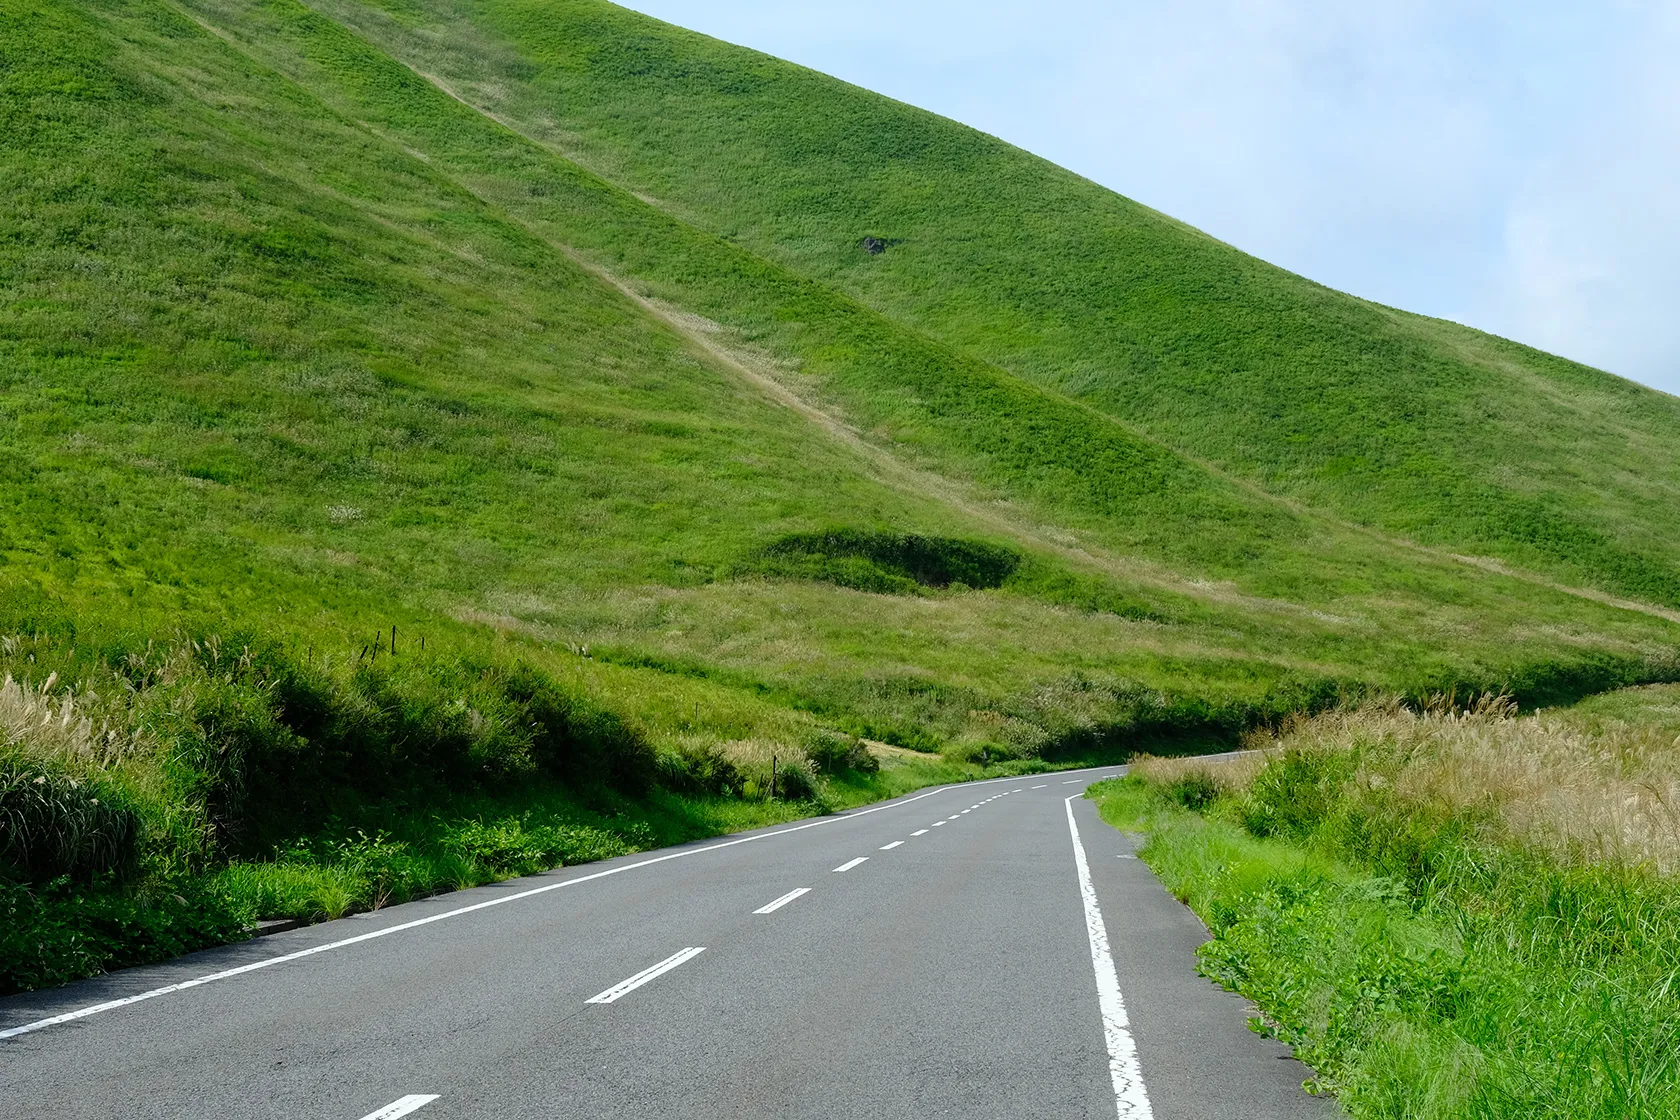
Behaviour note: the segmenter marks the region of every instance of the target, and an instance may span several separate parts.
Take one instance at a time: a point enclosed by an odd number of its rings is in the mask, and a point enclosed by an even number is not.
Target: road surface
[[[838,816],[573,868],[399,906],[0,1002],[0,1116],[15,1118],[323,1118],[806,1118],[1284,1118],[1336,1115],[1336,1107],[1299,1089],[1308,1072],[1281,1047],[1246,1030],[1247,1005],[1194,974],[1194,949],[1206,935],[1079,793],[1111,768],[943,787]]]

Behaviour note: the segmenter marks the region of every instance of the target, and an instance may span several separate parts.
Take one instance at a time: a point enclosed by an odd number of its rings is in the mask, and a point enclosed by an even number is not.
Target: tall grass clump
[[[94,724],[69,691],[54,695],[55,676],[36,688],[8,675],[0,685],[0,867],[7,876],[40,882],[66,876],[84,882],[104,874],[123,875],[137,865],[140,824],[138,810],[119,786],[86,773],[108,748],[115,733]]]
[[[1250,740],[1258,750],[1230,766],[1191,760],[1144,759],[1122,787],[1099,791],[1114,814],[1152,834],[1144,853],[1172,890],[1195,906],[1216,936],[1202,951],[1205,972],[1256,1000],[1266,1017],[1256,1025],[1291,1042],[1353,1115],[1364,1117],[1659,1117],[1680,1113],[1680,835],[1674,811],[1680,784],[1680,746],[1673,726],[1552,712],[1522,717],[1501,697],[1457,709],[1439,702],[1421,711],[1394,702],[1333,711]]]

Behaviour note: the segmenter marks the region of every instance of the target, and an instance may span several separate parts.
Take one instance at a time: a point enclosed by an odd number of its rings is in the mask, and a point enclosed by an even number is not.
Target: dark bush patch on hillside
[[[748,570],[785,578],[824,581],[861,590],[886,593],[913,593],[924,588],[944,588],[959,584],[973,588],[997,588],[1021,565],[1021,555],[1009,547],[977,541],[880,531],[837,528],[818,532],[787,535],[763,547],[748,560]]]
[[[1357,685],[1328,678],[1298,678],[1279,681],[1265,696],[1251,700],[1214,701],[1194,695],[1175,695],[1136,684],[1099,680],[1076,674],[1041,685],[1016,698],[1001,710],[1012,720],[1005,745],[1012,756],[1058,761],[1145,749],[1154,754],[1203,753],[1212,747],[1235,747],[1245,732],[1276,725],[1293,713],[1315,713],[1360,694]]]
[[[1660,651],[1641,656],[1591,650],[1571,650],[1551,659],[1523,662],[1502,671],[1486,671],[1475,674],[1444,675],[1424,680],[1401,694],[1408,705],[1418,710],[1443,706],[1463,710],[1485,696],[1507,696],[1523,711],[1571,705],[1587,697],[1634,686],[1680,681],[1680,651]]]
[[[739,796],[743,792],[747,777],[736,763],[714,745],[684,745],[659,755],[657,768],[660,785],[679,793],[692,795]]]

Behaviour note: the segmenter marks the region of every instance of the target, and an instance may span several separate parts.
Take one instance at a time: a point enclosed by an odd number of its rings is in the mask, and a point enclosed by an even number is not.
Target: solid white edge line
[[[1129,1023],[1096,894],[1072,809],[1072,801],[1081,795],[1075,794],[1064,801],[1084,909],[1104,1033],[1110,1059],[1109,1064],[1119,1120],[1152,1120],[1152,1111],[1144,1084],[1135,1044],[1129,1030]]]
[[[832,869],[831,873],[839,873],[848,871],[858,866],[867,861],[869,857],[856,857]]]
[[[393,1120],[411,1113],[438,1098],[438,1094],[409,1094],[365,1116],[360,1120]]]
[[[950,790],[1011,780],[1001,778],[937,787],[909,797],[772,831],[691,849],[682,850],[523,891],[302,950],[270,958],[117,999],[107,1001],[10,1028],[0,1029],[1,1041],[170,994],[419,927],[436,922],[656,864],[856,819],[862,816],[903,806]]]
[[[588,1004],[609,1004],[705,951],[705,947],[687,947],[658,963],[633,975],[585,1001]]]
[[[882,846],[879,850],[883,850],[883,851],[895,849],[896,847],[900,846],[905,842],[902,840],[897,840]]]
[[[761,915],[771,913],[810,892],[810,887],[800,887],[792,890],[762,907],[752,912]]]

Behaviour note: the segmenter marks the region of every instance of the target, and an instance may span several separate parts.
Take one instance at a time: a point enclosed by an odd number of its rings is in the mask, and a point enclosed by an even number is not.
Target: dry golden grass
[[[0,747],[21,749],[28,753],[69,762],[89,763],[102,760],[117,739],[117,732],[104,725],[96,727],[88,709],[97,704],[97,697],[78,698],[68,689],[55,693],[56,674],[50,676],[39,686],[16,679],[8,674],[0,684]]]
[[[1223,793],[1233,793],[1245,789],[1265,766],[1270,752],[1262,748],[1243,752],[1233,757],[1213,758],[1162,758],[1145,754],[1137,756],[1131,761],[1129,772],[1152,785],[1167,786],[1191,777],[1204,777]]]
[[[1286,750],[1355,752],[1354,789],[1389,795],[1422,810],[1479,817],[1498,839],[1559,857],[1644,866],[1668,875],[1680,870],[1680,743],[1673,728],[1615,719],[1587,720],[1565,711],[1518,716],[1508,700],[1495,698],[1460,713],[1438,708],[1420,713],[1391,702],[1332,712],[1292,724],[1275,737],[1253,744],[1266,747],[1260,758]],[[1244,770],[1206,767],[1225,788],[1238,788],[1264,765],[1244,761]]]

